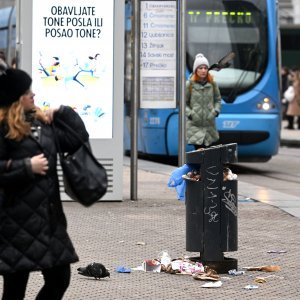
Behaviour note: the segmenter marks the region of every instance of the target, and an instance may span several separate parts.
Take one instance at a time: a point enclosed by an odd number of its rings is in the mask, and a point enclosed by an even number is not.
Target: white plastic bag
[[[294,89],[293,86],[289,86],[287,90],[284,93],[284,98],[289,102],[290,102],[294,99],[295,95]]]

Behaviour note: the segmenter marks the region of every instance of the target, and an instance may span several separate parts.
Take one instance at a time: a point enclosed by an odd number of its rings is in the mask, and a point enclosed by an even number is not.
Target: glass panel
[[[235,52],[235,58],[231,63],[231,67],[218,72],[212,71],[219,86],[223,97],[226,97],[232,90],[238,86],[238,93],[243,92],[251,87],[261,76],[264,71],[267,61],[267,21],[266,2],[261,0],[242,1],[230,0],[212,0],[208,1],[194,0],[187,0],[187,66],[190,72],[193,66],[194,58],[197,53],[203,53],[208,59],[211,64],[215,63],[222,57],[231,51]]]

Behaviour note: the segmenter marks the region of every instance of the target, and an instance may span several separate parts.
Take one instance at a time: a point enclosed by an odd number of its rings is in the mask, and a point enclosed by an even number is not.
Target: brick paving
[[[69,300],[130,299],[228,299],[300,299],[300,278],[299,274],[300,266],[300,220],[273,206],[258,202],[246,201],[241,195],[238,207],[238,251],[225,253],[225,257],[237,258],[239,269],[250,266],[277,265],[281,267],[281,271],[272,273],[247,271],[243,276],[230,276],[226,274],[221,274],[221,280],[223,284],[220,288],[200,288],[204,281],[197,281],[187,275],[172,275],[164,273],[152,273],[134,270],[131,274],[116,273],[116,266],[124,266],[132,268],[142,265],[143,260],[155,258],[163,250],[167,250],[173,259],[184,255],[199,256],[199,253],[190,253],[185,250],[185,204],[175,199],[175,191],[166,187],[167,175],[139,170],[138,176],[139,180],[138,201],[129,200],[130,190],[129,183],[130,171],[128,166],[124,166],[124,202],[100,202],[89,208],[84,208],[80,204],[72,202],[65,202],[64,206],[68,221],[69,231],[81,260],[72,266],[72,281],[64,299]],[[93,261],[102,263],[111,271],[111,277],[99,280],[84,277],[78,274],[76,269]],[[25,300],[32,300],[43,283],[39,271],[31,274]],[[267,283],[257,284],[260,288],[253,290],[244,289],[245,285],[256,284],[254,280],[256,276],[266,277]],[[268,254],[269,250],[285,250],[286,253]]]

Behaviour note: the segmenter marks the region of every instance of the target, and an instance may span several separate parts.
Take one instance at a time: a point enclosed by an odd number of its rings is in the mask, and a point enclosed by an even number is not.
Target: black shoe
[[[284,127],[284,129],[293,130],[294,130],[294,127],[293,127],[288,126]]]

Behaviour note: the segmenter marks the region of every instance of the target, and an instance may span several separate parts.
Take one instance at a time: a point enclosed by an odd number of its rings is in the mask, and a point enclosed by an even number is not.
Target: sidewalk
[[[187,255],[192,257],[199,256],[199,253],[187,252],[185,248],[185,204],[176,200],[175,190],[167,188],[168,175],[173,168],[157,164],[150,164],[145,168],[139,163],[138,181],[138,201],[130,201],[130,171],[129,164],[125,162],[123,174],[124,186],[123,192],[124,202],[100,202],[89,208],[85,208],[76,202],[63,202],[68,221],[69,232],[81,261],[72,265],[72,275],[71,284],[63,300],[93,300],[106,299],[110,300],[137,299],[169,300],[176,299],[184,300],[199,299],[269,299],[275,300],[300,299],[300,224],[299,219],[274,206],[249,200],[255,192],[253,186],[239,181],[238,188],[239,199],[238,208],[238,251],[225,253],[225,257],[230,257],[238,259],[238,268],[267,265],[279,265],[282,271],[272,273],[247,271],[245,275],[239,276],[221,275],[222,287],[213,289],[200,288],[206,282],[194,280],[191,276],[135,271],[129,274],[115,273],[116,266],[123,266],[133,268],[140,266],[144,260],[156,258],[159,252],[167,250],[173,259]],[[99,280],[88,278],[78,275],[76,269],[94,261],[103,263],[110,271],[112,277]],[[31,274],[25,300],[33,300],[43,281],[40,273],[36,272]],[[282,130],[282,145],[300,145],[300,130]],[[272,198],[289,201],[284,194],[273,192]],[[264,277],[267,283],[259,284],[254,282],[256,276]],[[247,285],[257,285],[259,289],[249,290],[243,289]],[[283,250],[287,252],[268,254],[272,250]],[[2,289],[2,280],[0,276],[0,293]]]
[[[281,146],[296,147],[300,147],[300,130],[296,129],[292,130],[285,129],[286,125],[287,127],[287,122],[285,119],[283,122],[282,120],[281,138]],[[296,125],[295,128],[297,128]]]
[[[253,266],[272,265],[277,265],[281,267],[281,271],[273,273],[247,271],[245,275],[239,276],[221,275],[222,287],[213,289],[200,288],[206,282],[194,280],[190,275],[172,275],[164,273],[152,273],[140,271],[134,271],[129,274],[115,273],[116,266],[122,266],[134,268],[140,266],[145,259],[153,259],[163,250],[167,250],[172,258],[178,258],[184,255],[199,257],[199,253],[185,252],[185,204],[176,200],[175,191],[167,187],[168,174],[139,169],[139,187],[138,192],[139,200],[134,202],[129,200],[130,194],[130,168],[125,163],[123,172],[124,184],[124,202],[100,202],[89,208],[84,208],[80,204],[66,201],[64,205],[68,220],[69,231],[80,258],[80,262],[72,265],[72,281],[64,300],[132,299],[154,299],[158,300],[179,299],[183,300],[198,299],[272,299],[300,299],[299,279],[300,261],[300,223],[298,219],[275,207],[263,203],[250,201],[243,197],[239,197],[238,212],[238,251],[225,253],[225,256],[238,259],[238,268]],[[111,277],[99,280],[87,278],[77,274],[76,268],[95,261],[103,263],[111,271]],[[42,284],[42,277],[38,272],[31,275],[25,300],[32,300]],[[265,277],[268,282],[261,284],[254,283],[255,276]],[[260,286],[254,290],[247,290],[243,288],[248,284]],[[285,250],[286,253],[268,254],[272,250]],[[239,187],[239,194],[244,192]]]

